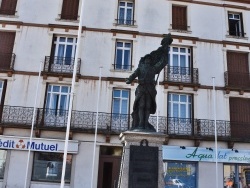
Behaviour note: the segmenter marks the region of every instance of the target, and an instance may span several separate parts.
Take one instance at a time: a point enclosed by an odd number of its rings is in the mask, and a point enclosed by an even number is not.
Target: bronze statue
[[[156,103],[155,98],[157,93],[155,88],[157,81],[155,79],[155,75],[160,73],[161,70],[167,65],[168,61],[169,46],[173,40],[170,34],[162,39],[161,44],[162,46],[141,58],[137,69],[131,74],[129,78],[126,79],[126,83],[129,84],[138,76],[138,82],[139,84],[135,92],[135,99],[133,107],[133,111],[132,115],[133,121],[132,125],[131,130],[136,131],[154,132],[156,131],[154,127],[148,121],[150,114],[154,114],[156,111]]]

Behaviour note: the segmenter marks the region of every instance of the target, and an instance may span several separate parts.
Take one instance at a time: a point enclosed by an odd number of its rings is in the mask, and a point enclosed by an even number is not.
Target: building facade
[[[77,39],[80,9],[83,0],[38,0],[34,2],[22,0],[0,0],[0,154],[0,187],[16,188],[24,187],[25,178],[30,188],[58,187],[60,183],[63,149],[68,113],[74,63],[77,58],[77,70],[70,133],[70,141],[65,178],[66,187],[91,187],[91,180],[97,105],[99,71],[102,66],[102,77],[100,87],[100,100],[98,118],[98,132],[95,158],[93,187],[102,188],[117,187],[122,150],[119,134],[129,129],[137,82],[127,85],[124,80],[138,67],[139,59],[159,47],[164,34],[171,33],[174,39],[169,51],[169,63],[159,75],[159,86],[157,86],[157,105],[158,121],[155,114],[150,117],[150,121],[160,132],[169,135],[163,147],[163,163],[166,188],[185,186],[195,188],[208,188],[215,187],[217,178],[219,187],[229,187],[246,188],[250,187],[250,168],[248,159],[250,151],[249,139],[250,131],[250,93],[249,66],[250,2],[246,0],[90,0],[84,0],[81,37]],[[32,121],[34,126],[33,142],[29,142]],[[27,166],[28,148],[31,148],[30,159]],[[76,48],[80,49],[79,58],[75,57]],[[35,100],[37,104],[33,121],[33,111]],[[215,131],[217,135],[217,149],[215,147]],[[214,154],[215,149],[217,153],[217,159],[213,159]],[[168,155],[172,153],[180,153],[180,156]],[[81,40],[81,45],[77,47],[77,40]],[[235,158],[230,161],[226,156]],[[26,177],[26,165],[29,173]],[[36,98],[36,88],[38,88],[38,95]],[[184,157],[191,154],[190,158]]]

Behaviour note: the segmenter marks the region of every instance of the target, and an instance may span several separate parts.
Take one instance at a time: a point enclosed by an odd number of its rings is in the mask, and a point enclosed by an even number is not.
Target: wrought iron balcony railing
[[[165,81],[172,82],[188,83],[193,84],[198,84],[199,82],[199,78],[198,69],[196,68],[185,67],[175,66],[169,66],[165,68]]]
[[[250,74],[248,73],[231,72],[226,71],[224,74],[225,81],[225,85],[226,87],[241,88],[250,88]]]
[[[117,25],[129,25],[133,26],[135,24],[135,20],[119,19],[116,19]]]
[[[75,58],[67,57],[50,56],[46,56],[45,59],[44,68],[44,72],[59,73],[68,73],[72,74],[74,69],[74,62]],[[81,61],[80,57],[77,61],[77,71],[78,75],[80,72]]]
[[[246,35],[244,34],[246,33],[235,30],[229,30],[228,32],[230,36],[243,37]]]
[[[129,65],[115,64],[114,64],[114,70],[120,70],[125,71],[129,71],[133,68],[131,67],[133,66]]]
[[[177,136],[195,136],[204,138],[214,136],[215,132],[215,125],[213,120],[202,119],[180,118],[159,116],[157,120],[157,116],[150,116],[149,122],[156,127],[157,122],[158,120],[158,124],[159,132]],[[0,106],[0,124],[8,127],[9,126],[30,127],[32,124],[33,108],[16,106]],[[52,129],[66,128],[67,124],[68,110],[62,110],[44,109],[40,108],[36,110],[34,125],[38,128]],[[126,114],[116,114],[100,112],[98,116],[98,131],[105,131],[119,133],[127,130],[131,127],[132,121],[131,116]],[[217,136],[225,138],[236,138],[240,139],[244,136],[249,135],[250,131],[249,124],[245,123],[245,124],[234,122],[218,120],[216,121],[217,129]],[[71,124],[71,130],[88,131],[94,131],[96,123],[96,112],[80,111],[72,111]]]
[[[13,53],[1,53],[0,51],[0,70],[13,70],[14,68],[14,64],[16,55]]]

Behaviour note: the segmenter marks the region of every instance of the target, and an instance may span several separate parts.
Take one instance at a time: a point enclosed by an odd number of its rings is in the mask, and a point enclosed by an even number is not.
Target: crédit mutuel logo
[[[0,148],[11,149],[19,149],[23,150],[28,149],[40,151],[58,151],[58,144],[56,143],[57,144],[52,143],[50,144],[42,142],[32,141],[31,143],[28,141],[23,140],[25,139],[19,139],[18,141],[9,139],[10,140],[4,140],[0,139]]]

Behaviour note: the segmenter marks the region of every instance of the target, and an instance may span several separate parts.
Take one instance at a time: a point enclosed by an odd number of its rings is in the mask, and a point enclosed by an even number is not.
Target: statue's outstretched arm
[[[138,68],[128,77],[130,78],[126,78],[126,84],[128,84],[132,83],[133,80],[138,76],[139,72],[139,68]]]

